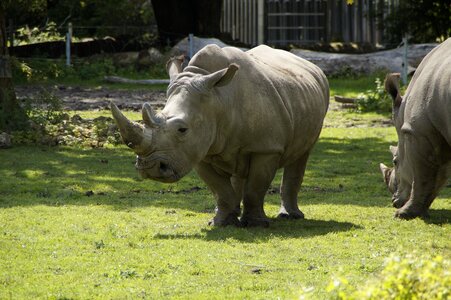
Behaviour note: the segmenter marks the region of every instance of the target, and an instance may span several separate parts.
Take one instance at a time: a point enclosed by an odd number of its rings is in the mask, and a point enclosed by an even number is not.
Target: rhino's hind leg
[[[298,207],[298,200],[297,196],[299,191],[302,184],[307,162],[309,155],[309,151],[305,155],[292,164],[285,167],[284,170],[281,187],[281,198],[282,198],[280,210],[277,218],[298,219],[303,219],[304,215]]]
[[[265,195],[276,173],[280,157],[279,155],[263,154],[253,154],[251,158],[248,177],[245,183],[244,189],[243,206],[243,215],[241,219],[242,226],[250,226],[269,227],[270,222],[265,213],[263,208]]]
[[[196,170],[199,175],[206,183],[212,191],[215,196],[217,202],[216,213],[215,217],[209,222],[209,225],[220,226],[234,225],[235,226],[242,226],[238,218],[240,212],[239,207],[241,198],[235,191],[231,184],[230,175],[224,174],[220,174],[210,165],[202,162],[197,165]]]

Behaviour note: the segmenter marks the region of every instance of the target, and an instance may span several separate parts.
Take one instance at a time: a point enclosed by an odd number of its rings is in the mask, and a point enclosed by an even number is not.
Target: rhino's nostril
[[[167,164],[163,162],[160,162],[160,172],[162,173],[166,173],[169,168]]]

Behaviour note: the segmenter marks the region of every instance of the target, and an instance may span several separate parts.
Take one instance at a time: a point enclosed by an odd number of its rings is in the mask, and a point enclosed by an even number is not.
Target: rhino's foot
[[[425,218],[429,217],[429,214],[427,210],[417,210],[410,208],[403,208],[405,207],[401,208],[396,211],[394,216],[397,218],[406,220],[410,220],[418,217]]]
[[[279,215],[278,213],[277,218],[282,219],[291,219],[289,220],[298,219],[303,219],[305,218],[303,212],[298,209],[294,211],[288,211],[284,209],[282,209],[279,211]]]
[[[266,228],[270,226],[270,219],[266,217],[259,217],[243,216],[240,221],[242,226],[245,227],[262,227]]]
[[[401,199],[397,198],[393,200],[392,203],[394,207],[399,209],[403,207],[405,205],[406,201],[407,200],[403,200]]]
[[[213,226],[219,226],[224,227],[230,225],[236,226],[237,227],[241,227],[242,225],[239,220],[236,214],[237,213],[231,213],[226,216],[216,215],[213,219],[209,221],[208,225]]]

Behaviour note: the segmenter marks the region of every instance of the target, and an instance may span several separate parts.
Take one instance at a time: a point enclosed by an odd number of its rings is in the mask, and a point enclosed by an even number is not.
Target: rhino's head
[[[411,169],[405,158],[404,144],[405,134],[403,126],[403,122],[402,109],[401,105],[403,100],[400,94],[398,85],[399,77],[399,73],[386,75],[385,84],[386,91],[390,94],[393,99],[393,120],[398,136],[398,146],[389,146],[393,157],[393,168],[388,167],[382,163],[379,165],[385,182],[389,190],[393,194],[392,201],[394,206],[398,208],[402,207],[406,203],[410,196],[412,181]]]
[[[239,67],[233,64],[226,68],[210,74],[206,71],[204,75],[191,72],[181,72],[181,68],[173,65],[181,62],[176,60],[168,63],[168,70],[171,80],[168,90],[168,99],[165,107],[160,113],[156,114],[148,103],[144,104],[142,110],[143,125],[128,120],[112,102],[111,107],[112,113],[120,132],[124,143],[137,154],[136,167],[142,177],[164,182],[175,182],[184,176],[206,156],[216,137],[216,119],[218,112],[214,108],[217,95],[214,88],[228,84]]]
[[[396,192],[398,184],[396,180],[396,173],[395,168],[391,168],[382,163],[380,163],[380,169],[382,173],[384,181],[387,186],[389,191],[393,194]],[[398,165],[397,164],[397,154],[396,156],[397,151],[397,147],[395,146],[390,146],[390,150],[392,153],[394,166]]]

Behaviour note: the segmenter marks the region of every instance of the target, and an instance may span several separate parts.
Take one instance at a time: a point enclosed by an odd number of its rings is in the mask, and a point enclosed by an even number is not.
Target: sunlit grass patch
[[[450,259],[451,188],[445,188],[432,206],[430,219],[406,221],[394,220],[389,194],[384,185],[378,166],[379,162],[391,162],[388,146],[396,142],[396,133],[392,127],[339,128],[333,127],[324,129],[309,161],[303,186],[299,195],[300,208],[306,215],[305,221],[276,220],[280,199],[277,189],[282,177],[280,171],[272,184],[274,191],[266,196],[265,209],[272,222],[270,228],[217,228],[208,226],[207,222],[214,214],[215,203],[212,195],[194,172],[175,184],[164,184],[140,179],[134,168],[134,154],[125,146],[92,149],[69,147],[18,147],[0,151],[0,298],[116,298],[250,299],[297,298],[306,289],[308,298],[319,299],[333,298],[335,294],[326,290],[330,282],[343,277],[353,286],[359,286],[378,276],[384,268],[384,261],[393,254],[403,255],[416,251],[430,257],[439,255]]]

